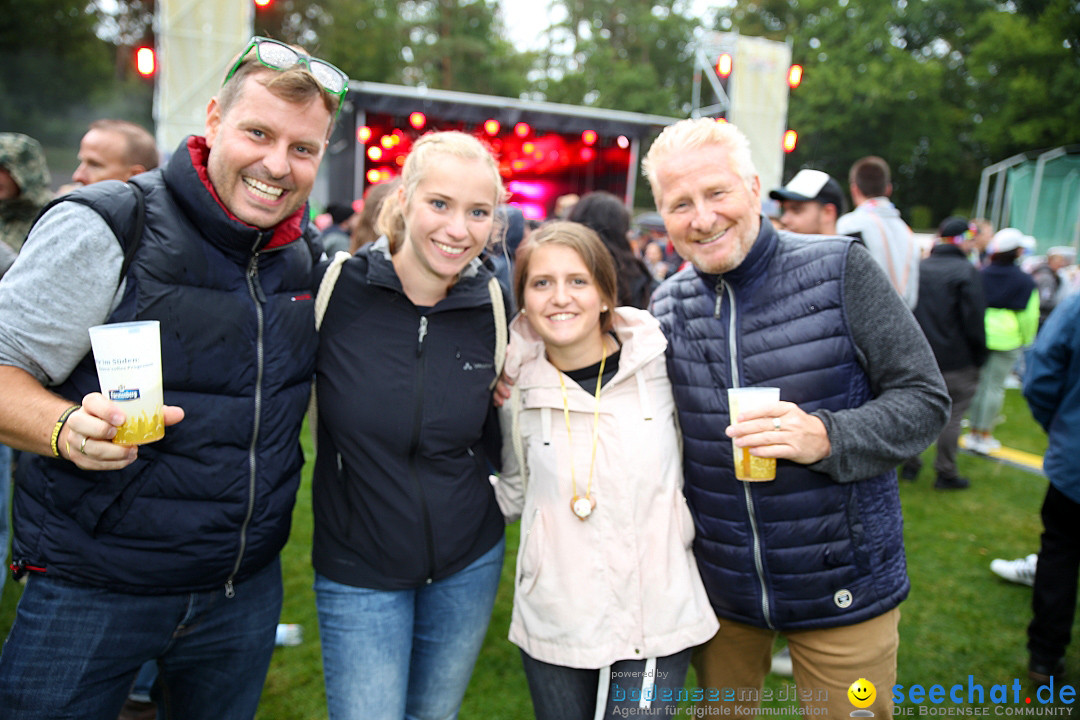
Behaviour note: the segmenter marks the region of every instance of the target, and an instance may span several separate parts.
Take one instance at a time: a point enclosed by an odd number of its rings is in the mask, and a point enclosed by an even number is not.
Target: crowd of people
[[[26,135],[0,133],[0,480],[6,485],[16,449],[11,568],[25,586],[0,659],[0,706],[10,718],[254,718],[274,645],[283,594],[280,561],[304,460],[298,436],[306,412],[315,433],[312,559],[328,712],[332,719],[455,718],[485,636],[504,563],[506,523],[521,521],[509,639],[518,648],[537,719],[669,715],[693,665],[703,704],[753,713],[753,694],[727,698],[719,688],[761,689],[780,638],[807,714],[847,714],[853,677],[886,689],[896,682],[899,606],[909,592],[897,478],[917,480],[922,453],[936,441],[935,488],[968,488],[955,465],[959,446],[990,454],[1005,380],[1023,363],[1025,395],[1051,438],[1030,650],[1033,679],[1060,674],[1080,567],[1073,466],[1068,463],[1076,342],[1069,248],[1055,248],[1027,274],[1019,263],[1027,237],[1012,227],[992,233],[960,216],[943,220],[927,257],[893,202],[889,164],[873,155],[852,165],[846,190],[830,175],[807,167],[767,194],[782,210],[769,219],[747,138],[734,126],[706,118],[678,121],[659,134],[642,161],[657,209],[638,223],[618,197],[601,191],[560,198],[551,220],[535,228],[507,204],[497,162],[485,144],[461,131],[430,132],[415,142],[396,181],[375,186],[356,204],[331,207],[321,232],[311,217],[308,199],[349,83],[343,71],[298,47],[257,36],[237,55],[207,108],[204,135],[187,137],[162,167],[147,131],[119,120],[93,123],[82,140],[74,181],[54,198],[40,145]],[[142,447],[116,444],[124,406],[99,392],[88,327],[142,320],[161,322],[165,438]],[[777,387],[780,400],[732,414],[729,389]],[[773,480],[741,480],[736,460],[775,462]],[[867,711],[891,716],[891,694],[879,691]],[[971,436],[959,438],[970,405]]]

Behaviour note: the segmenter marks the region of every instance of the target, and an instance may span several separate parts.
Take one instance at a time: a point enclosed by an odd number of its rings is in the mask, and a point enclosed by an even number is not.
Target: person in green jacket
[[[970,417],[971,434],[965,438],[964,447],[983,454],[990,453],[1000,448],[1001,444],[992,434],[994,424],[1004,402],[1004,383],[1022,350],[1033,342],[1038,328],[1039,312],[1039,296],[1033,279],[1016,265],[1022,246],[1023,233],[1015,228],[1004,228],[995,234],[988,247],[990,262],[981,272],[986,303],[985,328],[989,356],[981,371],[979,384],[972,402]]]

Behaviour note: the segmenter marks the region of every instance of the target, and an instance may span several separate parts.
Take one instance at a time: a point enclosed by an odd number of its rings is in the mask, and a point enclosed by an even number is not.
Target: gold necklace
[[[562,371],[557,369],[561,389],[564,408],[564,417],[567,429],[573,494],[571,502],[571,511],[582,521],[586,520],[596,507],[596,500],[591,495],[591,489],[598,441],[600,394],[602,385],[602,379],[606,362],[606,343],[602,343],[602,358],[596,384],[592,447],[588,481],[585,496],[578,496],[573,458],[573,450],[567,393]]]

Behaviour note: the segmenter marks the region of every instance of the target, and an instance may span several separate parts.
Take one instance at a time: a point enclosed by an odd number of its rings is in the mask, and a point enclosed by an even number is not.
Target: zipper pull
[[[418,358],[421,354],[423,342],[426,336],[427,332],[428,320],[427,316],[421,316],[418,334],[417,356]]]
[[[235,597],[235,593],[233,583],[231,579],[228,579],[225,584],[225,597],[231,599]]]
[[[722,279],[718,279],[715,290],[716,298],[714,312],[714,318],[719,319],[721,316],[721,307],[722,303],[724,282]]]
[[[260,304],[265,304],[267,300],[260,283],[258,275],[258,264],[259,254],[253,256],[249,267],[248,276],[257,299]]]

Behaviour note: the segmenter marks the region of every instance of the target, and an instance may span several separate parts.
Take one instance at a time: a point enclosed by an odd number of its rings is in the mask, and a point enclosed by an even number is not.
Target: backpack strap
[[[493,390],[501,375],[505,361],[508,338],[506,311],[501,285],[497,277],[493,276],[488,280],[488,289],[492,304],[496,334],[494,354],[495,378],[489,386],[489,390]]]
[[[335,255],[324,273],[316,295],[314,311],[315,328],[317,332],[321,327],[324,315],[342,268],[343,263],[352,257],[349,252],[339,251]],[[312,438],[313,451],[317,452],[317,421],[318,415],[316,383],[313,378],[308,408],[309,427]]]
[[[137,250],[141,243],[145,222],[146,207],[145,202],[145,195],[141,188],[133,183],[127,183],[132,190],[136,204],[134,220],[129,229],[124,243],[124,260],[121,267],[118,284],[123,281],[134,259]]]

